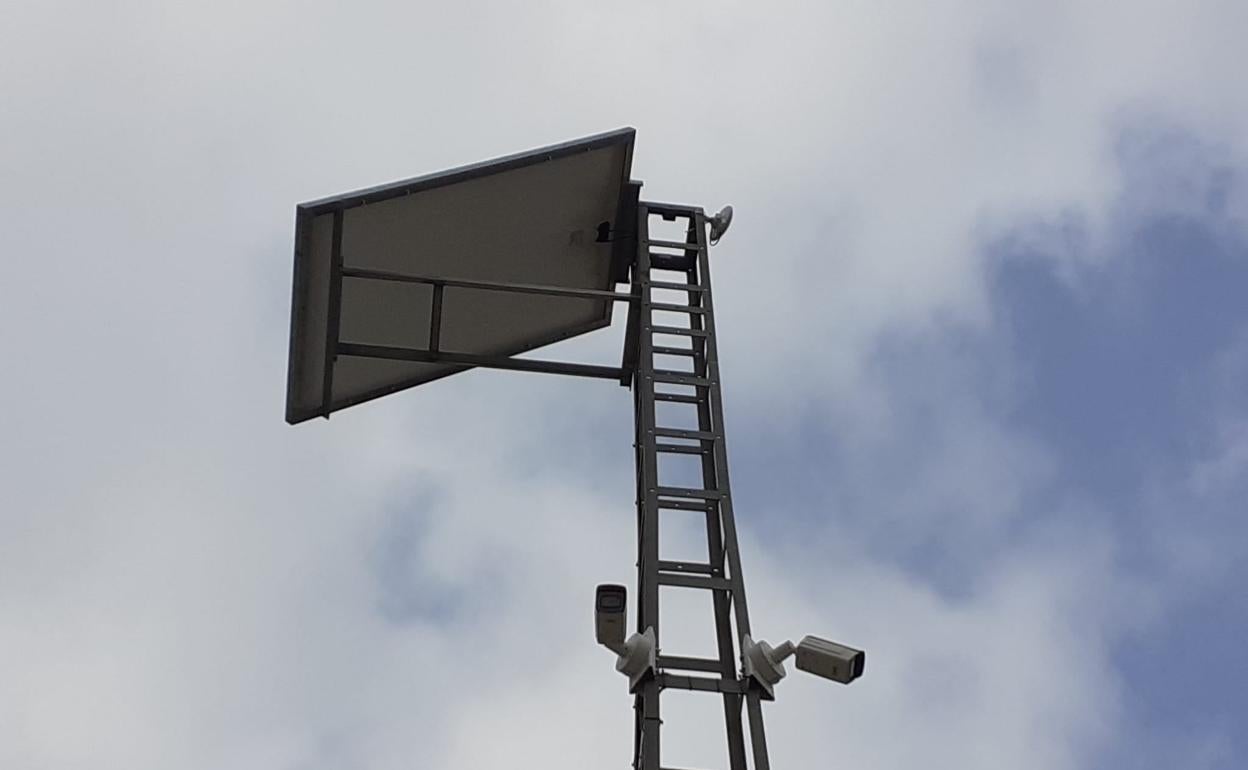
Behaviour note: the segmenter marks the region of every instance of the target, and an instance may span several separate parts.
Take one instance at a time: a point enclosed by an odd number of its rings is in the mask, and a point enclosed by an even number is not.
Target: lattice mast
[[[743,704],[750,728],[749,734],[755,770],[769,768],[761,705],[767,694],[738,673],[739,652],[750,626],[730,488],[704,212],[699,207],[640,202],[637,219],[637,256],[632,273],[633,294],[637,297],[635,317],[630,318],[631,365],[635,412],[638,537],[638,633],[652,628],[657,648],[662,644],[659,598],[661,585],[711,592],[718,658],[700,658],[658,654],[654,672],[636,684],[634,766],[638,770],[660,770],[662,691],[673,688],[715,694],[722,698],[730,770],[746,770],[746,744],[742,721]],[[670,561],[659,558],[660,517],[704,515],[708,558],[703,562]],[[675,455],[697,456],[701,467],[701,484],[694,486],[663,486],[658,473],[664,458]],[[649,237],[651,217],[687,222],[685,242],[669,242]],[[684,410],[696,414],[696,430],[663,425],[659,415]],[[659,367],[655,360],[683,362]],[[658,404],[674,406],[660,410]]]
[[[630,181],[634,130],[625,128],[493,160],[297,205],[286,418],[293,425],[478,367],[614,380],[631,387],[634,396],[638,535],[637,633],[625,640],[626,587],[599,585],[596,598],[597,640],[614,652],[635,697],[634,770],[661,770],[661,694],[670,688],[710,693],[722,698],[730,770],[769,770],[761,707],[785,673],[782,661],[795,654],[797,668],[845,684],[862,675],[863,651],[811,636],[774,647],[751,638],[729,482],[708,251],[731,219],[731,207],[708,219],[699,207],[639,201],[640,182]],[[661,655],[659,591],[665,585],[712,594],[717,658]],[[612,308],[622,302],[629,308],[622,362],[619,367],[533,358],[524,353],[611,325]],[[705,517],[706,561],[662,560],[659,539],[661,517],[699,515]],[[697,457],[701,479],[665,484],[664,457]],[[683,242],[650,238],[653,217],[685,224]],[[685,428],[667,423],[671,410],[685,410]],[[616,285],[631,280],[631,292],[617,292]],[[743,719],[749,721],[749,755]]]

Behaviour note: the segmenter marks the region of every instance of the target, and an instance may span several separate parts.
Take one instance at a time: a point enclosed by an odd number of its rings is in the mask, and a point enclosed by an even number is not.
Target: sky
[[[765,709],[773,767],[1215,770],[1248,766],[1244,500],[1248,484],[1248,91],[1242,87],[1244,2],[639,3],[13,2],[0,7],[0,223],[4,236],[0,460],[0,768],[327,770],[342,768],[625,767],[631,758],[632,698],[591,631],[593,586],[634,576],[630,397],[610,382],[477,370],[296,427],[283,422],[295,203],[625,126],[638,128],[633,172],[648,199],[736,209],[734,227],[712,254],[729,458],[754,630],[773,642],[813,632],[868,650],[867,674],[848,688],[793,673]],[[715,698],[665,695],[664,766],[727,767]],[[710,649],[709,607],[677,591],[664,599],[664,652],[695,655]],[[612,364],[621,345],[619,326],[556,348],[551,354]],[[663,531],[672,556],[697,553],[696,529]]]

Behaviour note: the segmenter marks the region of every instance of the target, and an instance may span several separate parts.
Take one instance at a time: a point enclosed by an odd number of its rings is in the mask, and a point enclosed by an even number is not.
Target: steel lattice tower
[[[598,641],[616,653],[635,699],[634,770],[672,770],[661,765],[662,694],[671,688],[718,695],[722,701],[730,770],[770,770],[761,707],[785,672],[781,662],[795,653],[797,668],[847,684],[862,674],[864,652],[812,636],[775,647],[752,639],[730,489],[707,241],[722,234],[731,220],[730,206],[709,220],[700,207],[640,201],[641,183],[630,180],[635,130],[626,128],[493,160],[297,205],[286,420],[299,423],[475,368],[537,372],[612,380],[631,387],[634,400],[638,568],[637,633],[625,641],[625,586],[600,585],[596,602]],[[711,592],[717,658],[661,655],[660,593],[662,586]],[[629,306],[620,366],[533,359],[528,351],[612,325],[612,308],[621,302]],[[705,518],[705,561],[664,560],[660,551],[660,523],[666,516],[700,515]],[[667,485],[666,458],[696,457],[700,478]],[[649,226],[655,217],[684,226],[684,240],[652,239]],[[672,412],[681,412],[686,427],[670,423]],[[615,290],[630,281],[629,293]]]
[[[662,692],[673,688],[717,694],[722,697],[730,770],[747,770],[742,716],[743,703],[749,722],[754,768],[764,770],[769,767],[761,706],[763,692],[738,674],[739,651],[750,624],[730,489],[704,212],[697,207],[640,202],[637,217],[637,255],[632,274],[633,294],[638,298],[629,333],[635,355],[632,368],[635,420],[638,538],[638,632],[652,627],[661,649],[659,587],[672,586],[712,592],[718,658],[704,658],[658,655],[656,673],[637,687],[634,766],[638,770],[660,770]],[[707,558],[704,562],[669,561],[659,558],[659,523],[662,516],[704,514],[706,524]],[[658,479],[662,457],[676,454],[697,456],[701,466],[700,487],[663,486]],[[657,404],[675,404],[696,412],[696,431],[659,424]],[[649,222],[653,217],[687,222],[685,242],[651,240]],[[655,312],[687,318],[687,325],[658,323]],[[655,357],[688,362],[679,368],[656,367]],[[656,301],[655,291],[686,298],[680,302]],[[671,275],[675,280],[659,280],[658,275]]]

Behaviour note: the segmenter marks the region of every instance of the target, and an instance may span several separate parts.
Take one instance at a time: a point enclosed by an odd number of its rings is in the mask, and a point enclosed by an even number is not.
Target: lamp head
[[[709,240],[711,245],[717,244],[727,230],[731,223],[733,216],[733,209],[731,205],[726,205],[721,210],[708,220],[710,227]]]

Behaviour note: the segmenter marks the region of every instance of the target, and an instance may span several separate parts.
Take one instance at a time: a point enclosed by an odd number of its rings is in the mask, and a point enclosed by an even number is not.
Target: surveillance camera
[[[595,605],[596,637],[598,642],[617,654],[616,670],[629,677],[630,692],[635,690],[638,684],[655,670],[657,662],[657,641],[653,627],[647,627],[643,633],[635,633],[625,639],[627,591],[626,586],[613,584],[602,584],[597,587]]]
[[[627,589],[624,585],[602,584],[597,587],[595,606],[596,636],[598,643],[607,647],[618,654],[623,654],[625,649]]]
[[[862,675],[865,663],[865,652],[831,641],[808,635],[803,638],[796,648],[796,665],[798,669],[847,685]]]

